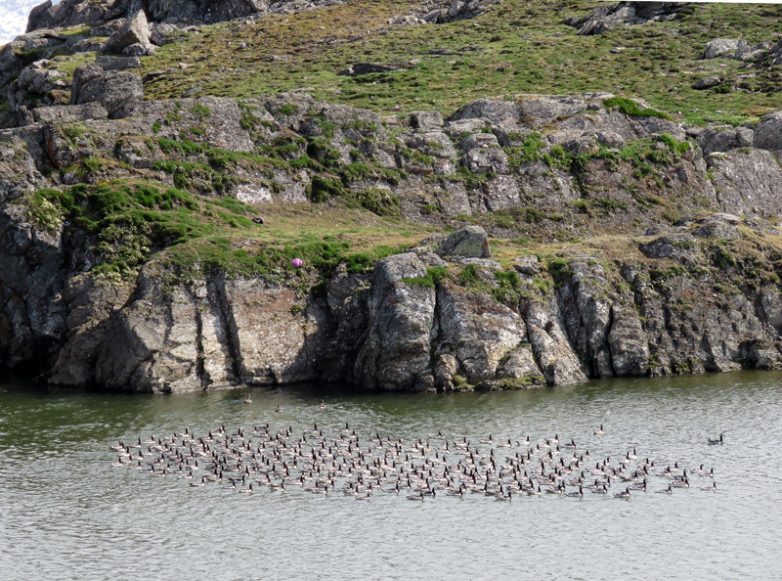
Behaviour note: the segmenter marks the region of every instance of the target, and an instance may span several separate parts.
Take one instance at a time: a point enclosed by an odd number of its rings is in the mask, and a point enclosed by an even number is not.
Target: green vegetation
[[[197,118],[201,119],[205,119],[211,117],[212,113],[210,108],[202,103],[197,103],[192,106],[191,111]]]
[[[603,105],[608,109],[617,109],[625,115],[633,117],[655,117],[665,119],[670,119],[669,115],[660,111],[650,108],[643,108],[633,100],[621,97],[614,97],[604,100]]]
[[[603,4],[573,0],[506,0],[477,19],[434,26],[398,26],[386,31],[387,19],[411,13],[414,1],[353,0],[347,3],[294,15],[272,15],[247,24],[241,21],[216,24],[165,46],[144,60],[145,71],[166,70],[167,74],[151,81],[146,88],[149,98],[175,98],[197,85],[203,94],[246,98],[307,87],[315,98],[388,112],[398,107],[401,113],[432,108],[447,114],[469,101],[490,96],[508,99],[521,93],[566,94],[608,91],[619,96],[608,103],[630,114],[669,116],[698,124],[714,121],[741,124],[777,107],[780,67],[758,67],[751,76],[743,74],[744,63],[727,59],[699,60],[706,42],[719,37],[735,38],[737,29],[748,42],[774,41],[782,11],[778,5],[693,4],[687,14],[670,21],[644,26],[623,26],[601,35],[581,36],[563,22],[565,16],[582,15]],[[353,62],[408,62],[414,59],[413,66],[395,71],[349,77],[336,74]],[[737,89],[730,92],[692,90],[692,77],[716,73]],[[296,114],[295,105],[283,104],[279,111],[286,115]],[[651,106],[637,107],[628,97],[643,97]],[[187,68],[174,67],[173,63],[185,63]]]
[[[546,267],[549,273],[554,279],[556,281],[560,281],[569,277],[572,275],[572,270],[570,264],[570,260],[561,257],[557,257],[552,259],[547,263]]]
[[[429,267],[425,275],[418,277],[413,277],[403,278],[401,282],[414,286],[433,289],[447,276],[448,272],[447,267]]]
[[[91,269],[92,273],[121,277],[134,276],[139,267],[150,260],[157,261],[183,276],[191,276],[199,272],[221,271],[233,276],[260,276],[271,282],[292,285],[306,291],[344,262],[350,272],[363,272],[374,267],[377,260],[401,251],[424,236],[424,229],[405,228],[395,221],[384,221],[363,210],[315,211],[309,208],[268,208],[265,226],[255,225],[252,220],[254,209],[232,198],[203,197],[186,191],[149,182],[112,181],[96,185],[79,185],[65,189],[44,189],[31,194],[27,200],[28,216],[33,223],[49,232],[57,231],[67,222],[71,228],[79,228],[94,238],[98,259]],[[305,268],[293,269],[289,262],[296,257],[304,260]]]

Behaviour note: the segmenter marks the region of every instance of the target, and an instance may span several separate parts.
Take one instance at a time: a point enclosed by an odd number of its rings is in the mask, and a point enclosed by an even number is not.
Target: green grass
[[[413,277],[403,278],[401,282],[414,286],[425,288],[434,289],[448,274],[447,267],[442,267],[441,266],[428,268],[425,275],[418,277]]]
[[[644,108],[634,101],[623,97],[613,97],[608,99],[604,100],[603,105],[608,109],[616,109],[628,116],[633,117],[653,117],[665,119],[670,119],[670,115],[651,108]]]
[[[145,71],[168,70],[168,74],[146,85],[149,98],[177,97],[197,85],[203,94],[242,97],[252,97],[303,88],[319,99],[364,107],[383,112],[435,109],[448,114],[466,102],[483,97],[511,98],[522,93],[572,94],[581,92],[610,91],[620,98],[610,103],[633,114],[667,116],[699,124],[714,121],[741,124],[779,106],[780,67],[762,67],[739,83],[740,89],[729,93],[692,90],[692,80],[711,73],[733,80],[742,72],[742,63],[725,59],[699,61],[705,42],[717,37],[735,37],[738,30],[749,43],[774,40],[779,28],[782,6],[757,5],[693,4],[691,13],[670,22],[618,28],[603,35],[580,36],[562,21],[565,16],[583,14],[601,4],[571,0],[507,0],[477,19],[434,26],[397,27],[384,31],[388,17],[408,14],[415,1],[353,0],[345,4],[290,16],[272,15],[246,25],[239,21],[205,27],[202,33],[187,35],[182,41],[165,46],[144,60]],[[336,74],[351,62],[407,62],[415,58],[413,66],[392,72],[350,77]],[[634,107],[624,98],[641,97],[651,104],[649,108]],[[283,105],[283,114],[295,114],[294,106]],[[189,65],[185,71],[178,68],[180,61]],[[238,50],[239,43],[247,43],[247,49]],[[228,63],[218,70],[214,63]],[[619,45],[625,50],[612,52]]]
[[[94,185],[83,184],[63,189],[42,189],[27,197],[29,219],[44,231],[55,232],[66,224],[87,234],[93,242],[97,255],[91,273],[131,278],[145,262],[156,261],[187,279],[203,272],[221,271],[232,276],[259,276],[271,282],[290,285],[306,290],[331,274],[343,262],[351,272],[367,272],[380,258],[406,250],[430,231],[395,218],[381,218],[361,208],[277,207],[264,208],[265,225],[258,225],[251,221],[257,210],[234,199],[202,196],[153,182],[117,180]],[[303,258],[306,267],[294,270],[290,263],[293,258]]]

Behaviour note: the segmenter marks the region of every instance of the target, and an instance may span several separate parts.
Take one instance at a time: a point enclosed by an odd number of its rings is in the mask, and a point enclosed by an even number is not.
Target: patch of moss
[[[570,261],[568,259],[560,257],[555,257],[548,261],[546,265],[547,270],[556,282],[559,282],[571,276],[572,274],[572,269],[570,265]]]
[[[525,136],[521,144],[517,146],[513,146],[505,147],[504,149],[508,158],[510,167],[515,170],[524,165],[543,159],[543,151],[545,147],[545,142],[541,134],[537,132],[533,132]]]
[[[414,286],[434,289],[447,276],[448,272],[447,267],[441,267],[431,267],[427,269],[426,274],[420,277],[413,277],[403,278],[401,282]]]
[[[195,103],[191,109],[191,113],[198,118],[202,120],[206,119],[212,116],[212,112],[209,107],[201,103]]]
[[[492,294],[496,301],[513,306],[517,305],[523,293],[520,277],[516,271],[512,270],[498,271],[494,273],[495,280],[498,288],[492,289]]]
[[[348,194],[349,203],[355,204],[372,212],[380,216],[396,216],[400,215],[400,200],[399,196],[389,190],[380,188],[371,188]]]
[[[643,107],[633,100],[622,97],[613,97],[603,101],[603,105],[609,109],[616,109],[626,115],[633,117],[654,117],[664,119],[670,119],[670,115],[662,112],[655,109]]]

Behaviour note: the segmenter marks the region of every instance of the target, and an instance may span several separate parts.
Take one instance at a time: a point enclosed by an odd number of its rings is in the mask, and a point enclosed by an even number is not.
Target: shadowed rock
[[[437,250],[438,254],[443,257],[455,256],[473,258],[489,258],[490,256],[488,237],[485,230],[479,226],[469,226],[458,231],[448,236],[440,245]]]

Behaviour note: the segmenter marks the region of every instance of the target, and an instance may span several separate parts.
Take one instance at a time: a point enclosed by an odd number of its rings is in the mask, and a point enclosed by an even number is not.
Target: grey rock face
[[[722,153],[715,153],[709,156],[707,161],[713,173],[713,183],[720,208],[727,212],[738,212],[766,216],[775,216],[782,210],[782,201],[779,195],[779,185],[782,178],[782,168],[772,152],[761,149],[737,149]]]
[[[490,7],[501,2],[501,0],[430,0],[422,2],[421,17],[421,21],[436,24],[477,17],[483,13]]]
[[[765,43],[758,44],[753,46],[743,39],[737,39],[719,38],[708,42],[701,57],[705,60],[719,58],[725,58],[744,61],[750,61],[755,60],[768,53],[769,45]]]
[[[552,309],[538,303],[532,303],[527,306],[525,318],[529,339],[535,359],[548,385],[568,385],[581,383],[587,381],[587,376],[583,371],[578,357],[569,342],[559,323],[555,304]]]
[[[498,379],[522,379],[530,376],[537,377],[541,374],[536,367],[531,367],[519,354],[515,354],[516,361],[501,368],[513,351],[517,349],[526,338],[526,332],[524,322],[518,313],[484,295],[472,295],[443,286],[437,293],[438,334],[437,341],[440,354],[448,353],[457,363],[457,373],[465,377],[470,385],[489,384]],[[453,385],[445,385],[446,390]]]
[[[369,317],[366,337],[359,352],[354,369],[355,383],[371,389],[425,391],[434,388],[434,379],[430,367],[430,353],[435,315],[435,289],[405,281],[426,276],[426,267],[415,254],[409,253],[391,257],[380,262],[376,267],[373,282],[373,289],[368,303]]]
[[[738,39],[719,38],[708,42],[706,46],[702,57],[703,59],[726,58],[733,58],[741,43],[746,44],[746,41],[742,41]]]
[[[440,128],[443,126],[444,122],[442,115],[438,112],[422,111],[424,112],[416,112],[411,114],[410,119],[410,124],[414,129],[423,130],[431,130]]]
[[[707,128],[698,135],[698,142],[705,156],[709,155],[716,152],[725,152],[735,149],[752,147],[754,138],[754,130],[744,127],[736,128]]]
[[[80,105],[70,106],[62,106],[42,107],[34,109],[34,114],[36,122],[46,123],[61,122],[73,122],[90,120],[105,119],[108,117],[108,112],[102,104],[95,102]]]
[[[126,117],[132,114],[136,107],[143,98],[143,84],[140,77],[128,71],[105,71],[97,64],[80,67],[74,73],[71,103],[75,105],[97,102],[102,104],[111,119]]]
[[[462,229],[448,236],[438,247],[437,252],[440,256],[447,257],[453,256],[479,258],[490,258],[490,252],[488,238],[487,234],[483,228],[479,226],[471,226]]]
[[[556,146],[587,157],[601,146],[618,149],[639,139],[667,154],[661,133],[685,137],[685,128],[666,120],[634,119],[603,107],[604,94],[569,97],[530,96],[511,103],[484,101],[465,108],[444,124],[438,116],[421,114],[410,124],[348,107],[324,105],[300,94],[237,102],[215,98],[144,102],[137,91],[132,110],[117,123],[128,88],[114,90],[111,80],[133,73],[108,65],[80,68],[72,91],[77,105],[32,109],[34,124],[0,132],[0,235],[6,251],[0,259],[0,367],[21,370],[35,368],[53,382],[69,385],[92,384],[119,389],[169,392],[310,380],[344,381],[372,389],[405,390],[499,389],[576,383],[591,377],[684,373],[779,365],[777,336],[782,328],[782,303],[774,286],[737,271],[714,272],[714,264],[732,264],[716,247],[742,240],[748,229],[759,228],[752,214],[775,216],[781,212],[775,114],[763,119],[757,129],[717,127],[687,132],[698,141],[670,164],[655,165],[657,179],[627,182],[636,168],[596,157],[576,168],[548,164],[542,157]],[[372,275],[352,275],[344,267],[327,283],[325,296],[305,296],[259,279],[228,279],[215,274],[162,286],[151,264],[136,279],[116,284],[88,274],[95,259],[94,243],[75,225],[63,221],[46,230],[32,225],[26,206],[27,193],[74,182],[72,167],[89,156],[117,162],[105,177],[167,180],[171,177],[154,167],[155,160],[204,161],[177,151],[164,152],[149,135],[172,140],[198,124],[197,142],[239,154],[282,142],[293,144],[293,159],[321,141],[343,165],[356,161],[355,152],[377,173],[349,183],[352,192],[374,187],[398,196],[406,216],[415,218],[424,201],[447,217],[501,210],[504,220],[536,219],[537,212],[573,212],[578,199],[631,206],[646,195],[660,196],[671,209],[700,211],[709,206],[732,212],[683,221],[673,230],[661,219],[629,225],[624,232],[656,226],[654,237],[610,259],[570,255],[555,276],[543,260],[516,260],[519,287],[500,296],[498,278],[513,261],[506,253],[490,262],[486,231],[472,227],[383,260]],[[230,176],[238,182],[224,193],[251,203],[307,203],[306,189],[315,173],[305,168],[237,166]],[[535,160],[519,160],[514,148],[535,132],[540,146]],[[460,273],[468,265],[479,279],[475,287],[461,286]],[[654,211],[650,204],[641,212],[627,211],[628,220],[643,220]],[[747,285],[717,292],[717,286],[744,280]],[[596,205],[591,220],[604,219]],[[41,79],[30,72],[31,87]],[[334,130],[323,131],[324,119]]]
[[[618,26],[641,24],[652,21],[668,20],[674,18],[686,8],[681,3],[663,2],[621,2],[613,5],[602,6],[596,9],[584,18],[568,20],[567,24],[578,28],[578,33],[584,35],[601,34]]]
[[[754,147],[774,151],[782,151],[782,112],[775,112],[767,115],[762,118],[760,124],[756,127],[754,137]]]
[[[95,2],[84,0],[65,0],[53,5],[52,1],[47,1],[33,9],[28,19],[27,32],[31,32],[40,29],[50,29],[60,27],[68,27],[83,24],[95,24],[109,21],[124,16],[127,12],[131,0],[107,0],[99,2]]]
[[[723,81],[721,77],[717,76],[707,76],[709,77],[704,77],[697,80],[692,84],[692,88],[696,90],[704,90],[712,88],[721,85]]]
[[[104,51],[112,53],[120,53],[133,52],[135,53],[127,56],[142,56],[152,51],[152,46],[150,40],[150,30],[148,21],[144,10],[139,10],[127,18],[125,24],[110,37],[105,46]],[[140,44],[140,54],[135,50],[130,48]]]

